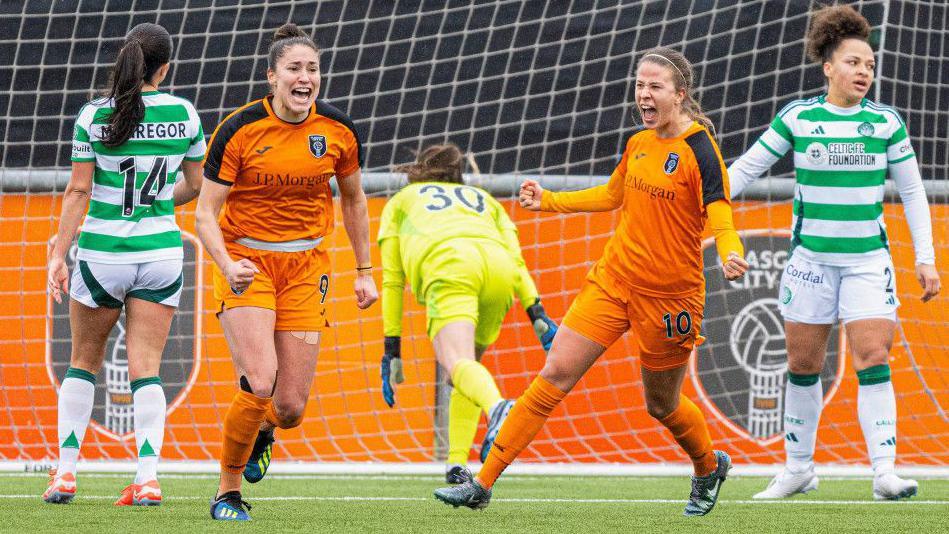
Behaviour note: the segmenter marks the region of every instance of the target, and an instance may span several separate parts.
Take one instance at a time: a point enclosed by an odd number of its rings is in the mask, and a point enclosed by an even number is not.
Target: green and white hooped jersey
[[[778,159],[792,149],[796,174],[795,198],[793,205],[792,246],[804,249],[813,260],[831,264],[853,264],[866,254],[878,254],[889,249],[883,216],[884,182],[894,165],[916,158],[904,122],[895,110],[864,99],[858,107],[842,108],[829,103],[821,96],[792,102],[780,111],[758,142]]]
[[[174,216],[173,188],[180,175],[182,161],[202,161],[206,145],[200,120],[194,106],[187,100],[157,91],[142,93],[145,109],[144,118],[128,141],[117,147],[106,147],[101,140],[113,108],[113,101],[104,99],[94,100],[81,109],[75,124],[71,158],[73,162],[95,162],[95,167],[90,205],[78,242],[78,259],[91,262],[117,264],[139,263],[183,258],[181,235]]]

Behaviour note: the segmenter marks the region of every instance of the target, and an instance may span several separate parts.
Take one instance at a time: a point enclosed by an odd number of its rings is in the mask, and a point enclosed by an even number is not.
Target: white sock
[[[166,410],[166,399],[159,377],[151,377],[134,380],[131,385],[133,393],[135,440],[138,453],[137,473],[134,482],[141,484],[157,478],[157,467],[163,442]]]
[[[816,436],[822,409],[823,392],[821,383],[818,379],[813,385],[797,385],[789,381],[786,386],[785,397],[785,413],[784,420],[786,463],[788,470],[797,473],[809,470],[813,467],[813,459],[816,441]]]
[[[84,436],[89,423],[94,403],[95,389],[95,375],[84,370],[70,367],[67,372],[59,391],[58,408],[58,421],[59,461],[56,474],[76,473],[76,466]]]
[[[891,380],[886,382],[869,385],[860,385],[858,389],[858,415],[862,431],[865,439],[869,457],[875,474],[880,474],[893,471],[896,454],[896,404],[894,391]]]

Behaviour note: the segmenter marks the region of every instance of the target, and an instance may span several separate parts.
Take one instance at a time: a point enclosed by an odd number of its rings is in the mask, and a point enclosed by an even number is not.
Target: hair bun
[[[284,39],[299,37],[303,37],[308,38],[308,35],[294,23],[288,23],[283,25],[275,31],[273,41],[275,42]]]

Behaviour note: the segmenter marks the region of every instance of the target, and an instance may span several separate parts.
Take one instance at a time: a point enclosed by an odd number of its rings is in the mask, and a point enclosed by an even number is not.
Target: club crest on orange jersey
[[[676,170],[678,166],[680,158],[679,154],[670,151],[663,165],[664,172],[668,175],[672,175]]]
[[[317,158],[321,158],[326,152],[326,138],[322,135],[309,135],[309,149],[312,155]]]

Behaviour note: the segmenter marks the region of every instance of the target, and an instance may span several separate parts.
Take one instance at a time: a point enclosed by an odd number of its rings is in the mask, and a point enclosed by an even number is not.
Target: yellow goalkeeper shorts
[[[500,244],[490,240],[472,239],[454,239],[448,244],[440,245],[430,252],[420,266],[422,284],[416,296],[427,311],[427,333],[432,340],[446,324],[461,321],[469,322],[475,325],[475,344],[479,347],[487,347],[497,340],[505,316],[513,303],[514,284],[519,272],[508,251]]]

